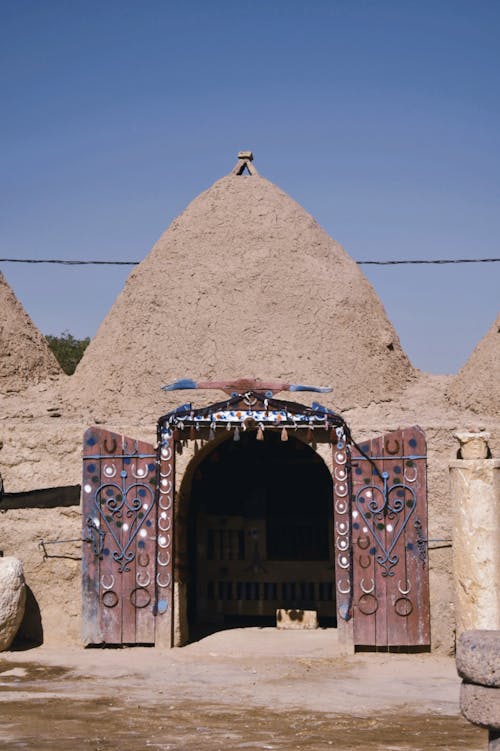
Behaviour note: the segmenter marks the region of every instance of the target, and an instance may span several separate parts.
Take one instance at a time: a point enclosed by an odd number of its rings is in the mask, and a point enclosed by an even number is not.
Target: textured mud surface
[[[395,749],[418,751],[438,749],[478,751],[485,748],[484,731],[479,731],[458,717],[379,714],[365,718],[328,715],[317,712],[282,712],[244,707],[223,707],[213,704],[185,702],[176,705],[128,706],[124,696],[83,701],[68,699],[47,700],[37,699],[27,702],[9,702],[3,705],[0,749],[40,749],[48,751],[72,751],[77,748],[99,751],[137,751],[141,749],[196,751],[202,748],[211,751],[226,749],[262,749],[320,751],[333,748],[338,751]]]
[[[319,634],[308,640],[290,631],[290,639],[275,639],[271,632],[262,634],[251,631],[224,637],[219,634],[183,649],[162,652],[152,649],[106,650],[40,650],[5,654],[0,659],[0,749],[20,749],[48,751],[140,751],[144,748],[165,751],[221,751],[261,749],[320,751],[333,748],[339,751],[425,751],[433,749],[480,751],[486,748],[486,732],[467,723],[458,713],[458,681],[453,660],[429,656],[371,655],[324,658],[325,643]]]

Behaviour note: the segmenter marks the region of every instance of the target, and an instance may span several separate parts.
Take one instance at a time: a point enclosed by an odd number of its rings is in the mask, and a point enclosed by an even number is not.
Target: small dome
[[[144,261],[134,270],[86,352],[72,380],[77,393],[104,412],[133,408],[162,411],[180,399],[177,395],[164,396],[159,387],[182,377],[208,380],[254,377],[333,386],[332,403],[338,407],[386,399],[401,391],[414,372],[379,299],[359,267],[301,206],[272,183],[258,175],[247,152],[241,152],[237,168],[196,198],[160,238]]]
[[[470,409],[475,412],[497,417],[500,413],[500,312],[492,326],[476,347],[468,360],[452,381],[448,394],[452,402],[464,409]]]
[[[52,375],[59,375],[62,371],[42,334],[35,326],[14,294],[0,271],[0,308],[2,312],[0,320],[0,392],[19,391]]]

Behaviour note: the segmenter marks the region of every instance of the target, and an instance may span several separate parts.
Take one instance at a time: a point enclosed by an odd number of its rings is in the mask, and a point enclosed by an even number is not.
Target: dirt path
[[[377,750],[462,749],[477,751],[486,748],[485,733],[467,724],[458,713],[458,682],[453,659],[426,655],[363,654],[350,657],[334,656],[338,650],[331,631],[279,632],[274,629],[240,629],[214,634],[187,647],[166,652],[144,648],[116,650],[51,649],[47,648],[5,654],[0,657],[1,748],[70,751],[77,748],[99,751],[183,750],[262,749],[321,751],[333,748],[342,751],[358,749]]]

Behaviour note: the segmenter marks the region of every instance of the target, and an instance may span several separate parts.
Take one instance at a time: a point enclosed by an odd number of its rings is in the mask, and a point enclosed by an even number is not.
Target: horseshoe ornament
[[[351,589],[351,586],[348,580],[346,580],[347,582],[347,588],[343,588],[342,585],[343,579],[340,579],[337,583],[337,588],[340,594],[346,594],[350,593]]]
[[[336,539],[336,545],[337,549],[341,551],[345,551],[348,549],[349,545],[348,540],[344,538],[338,537]]]
[[[114,576],[111,574],[108,575],[111,581],[110,585],[105,584],[104,580],[106,575],[104,574],[103,574],[100,581],[101,585],[104,590],[110,590],[114,587],[115,580]]]
[[[148,572],[145,572],[144,577],[144,581],[141,580],[142,576],[141,572],[137,572],[136,577],[136,581],[139,586],[140,587],[145,588],[149,586],[151,582],[151,578]]]
[[[171,523],[170,519],[166,518],[162,518],[162,516],[159,516],[158,521],[158,527],[160,531],[165,532],[169,531],[171,527]]]
[[[339,515],[347,512],[347,502],[345,501],[337,500],[335,503],[335,509]]]
[[[161,560],[160,552],[159,550],[157,557],[157,561],[159,566],[163,567],[167,567],[170,563],[171,559],[170,553],[168,551],[166,554],[166,560],[164,561]]]
[[[405,583],[407,587],[407,589],[403,589],[401,586],[401,582],[399,579],[398,584],[398,590],[402,595],[406,595],[410,592],[411,588],[411,584],[407,579]]]
[[[156,582],[159,587],[164,588],[170,587],[169,586],[171,581],[171,577],[168,573],[165,578],[166,580],[165,582],[161,581],[161,572],[158,572],[157,576],[156,577]]]
[[[374,591],[375,587],[375,582],[373,578],[371,578],[371,587],[369,588],[365,588],[364,583],[364,579],[363,577],[360,581],[360,587],[363,593],[366,594],[370,594]]]
[[[367,550],[371,543],[370,538],[366,535],[362,536],[360,536],[357,540],[357,546],[363,550]]]
[[[347,496],[348,492],[348,488],[347,483],[336,483],[335,486],[335,492],[338,497],[343,498]]]
[[[160,452],[161,460],[165,461],[165,462],[169,461],[172,457],[172,449],[169,447],[163,447]]]
[[[358,559],[359,565],[363,568],[367,568],[371,566],[372,560],[370,556],[368,555],[360,555]]]
[[[417,477],[417,468],[415,467],[413,468],[405,468],[404,473],[404,478],[407,482],[412,483],[416,481]],[[413,472],[411,476],[409,474],[412,469],[414,471]]]
[[[108,448],[108,438],[105,438],[103,443],[105,451],[109,454],[113,454],[116,452],[117,446],[117,442],[115,438],[111,438],[111,443],[112,449]]]
[[[160,535],[158,538],[158,546],[163,549],[165,549],[169,547],[171,542],[171,538],[170,535],[166,534],[167,535]]]
[[[349,558],[346,556],[342,554],[338,556],[338,565],[343,569],[348,569],[350,564],[349,563]]]
[[[148,473],[148,467],[140,467],[136,468],[134,464],[132,464],[131,467],[131,472],[134,478],[137,479],[145,479]]]
[[[172,482],[169,478],[162,477],[160,480],[160,493],[164,494],[168,494],[172,489]]]
[[[401,445],[399,440],[395,439],[394,440],[392,449],[390,446],[390,438],[385,439],[385,450],[389,455],[393,456],[400,453],[400,451]]]
[[[341,535],[346,535],[349,529],[348,522],[346,521],[338,521],[335,523],[336,529],[336,531]]]

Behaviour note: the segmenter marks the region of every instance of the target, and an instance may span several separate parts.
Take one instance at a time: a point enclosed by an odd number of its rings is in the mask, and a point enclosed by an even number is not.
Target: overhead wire
[[[488,263],[500,262],[500,258],[490,257],[492,258],[467,258],[445,259],[407,259],[385,260],[356,260],[357,265],[375,265],[379,266],[400,265],[434,265],[457,264]],[[140,261],[89,260],[54,259],[4,258],[0,258],[0,263],[43,264],[50,264],[74,266],[91,265],[124,266],[134,266],[139,265]]]

